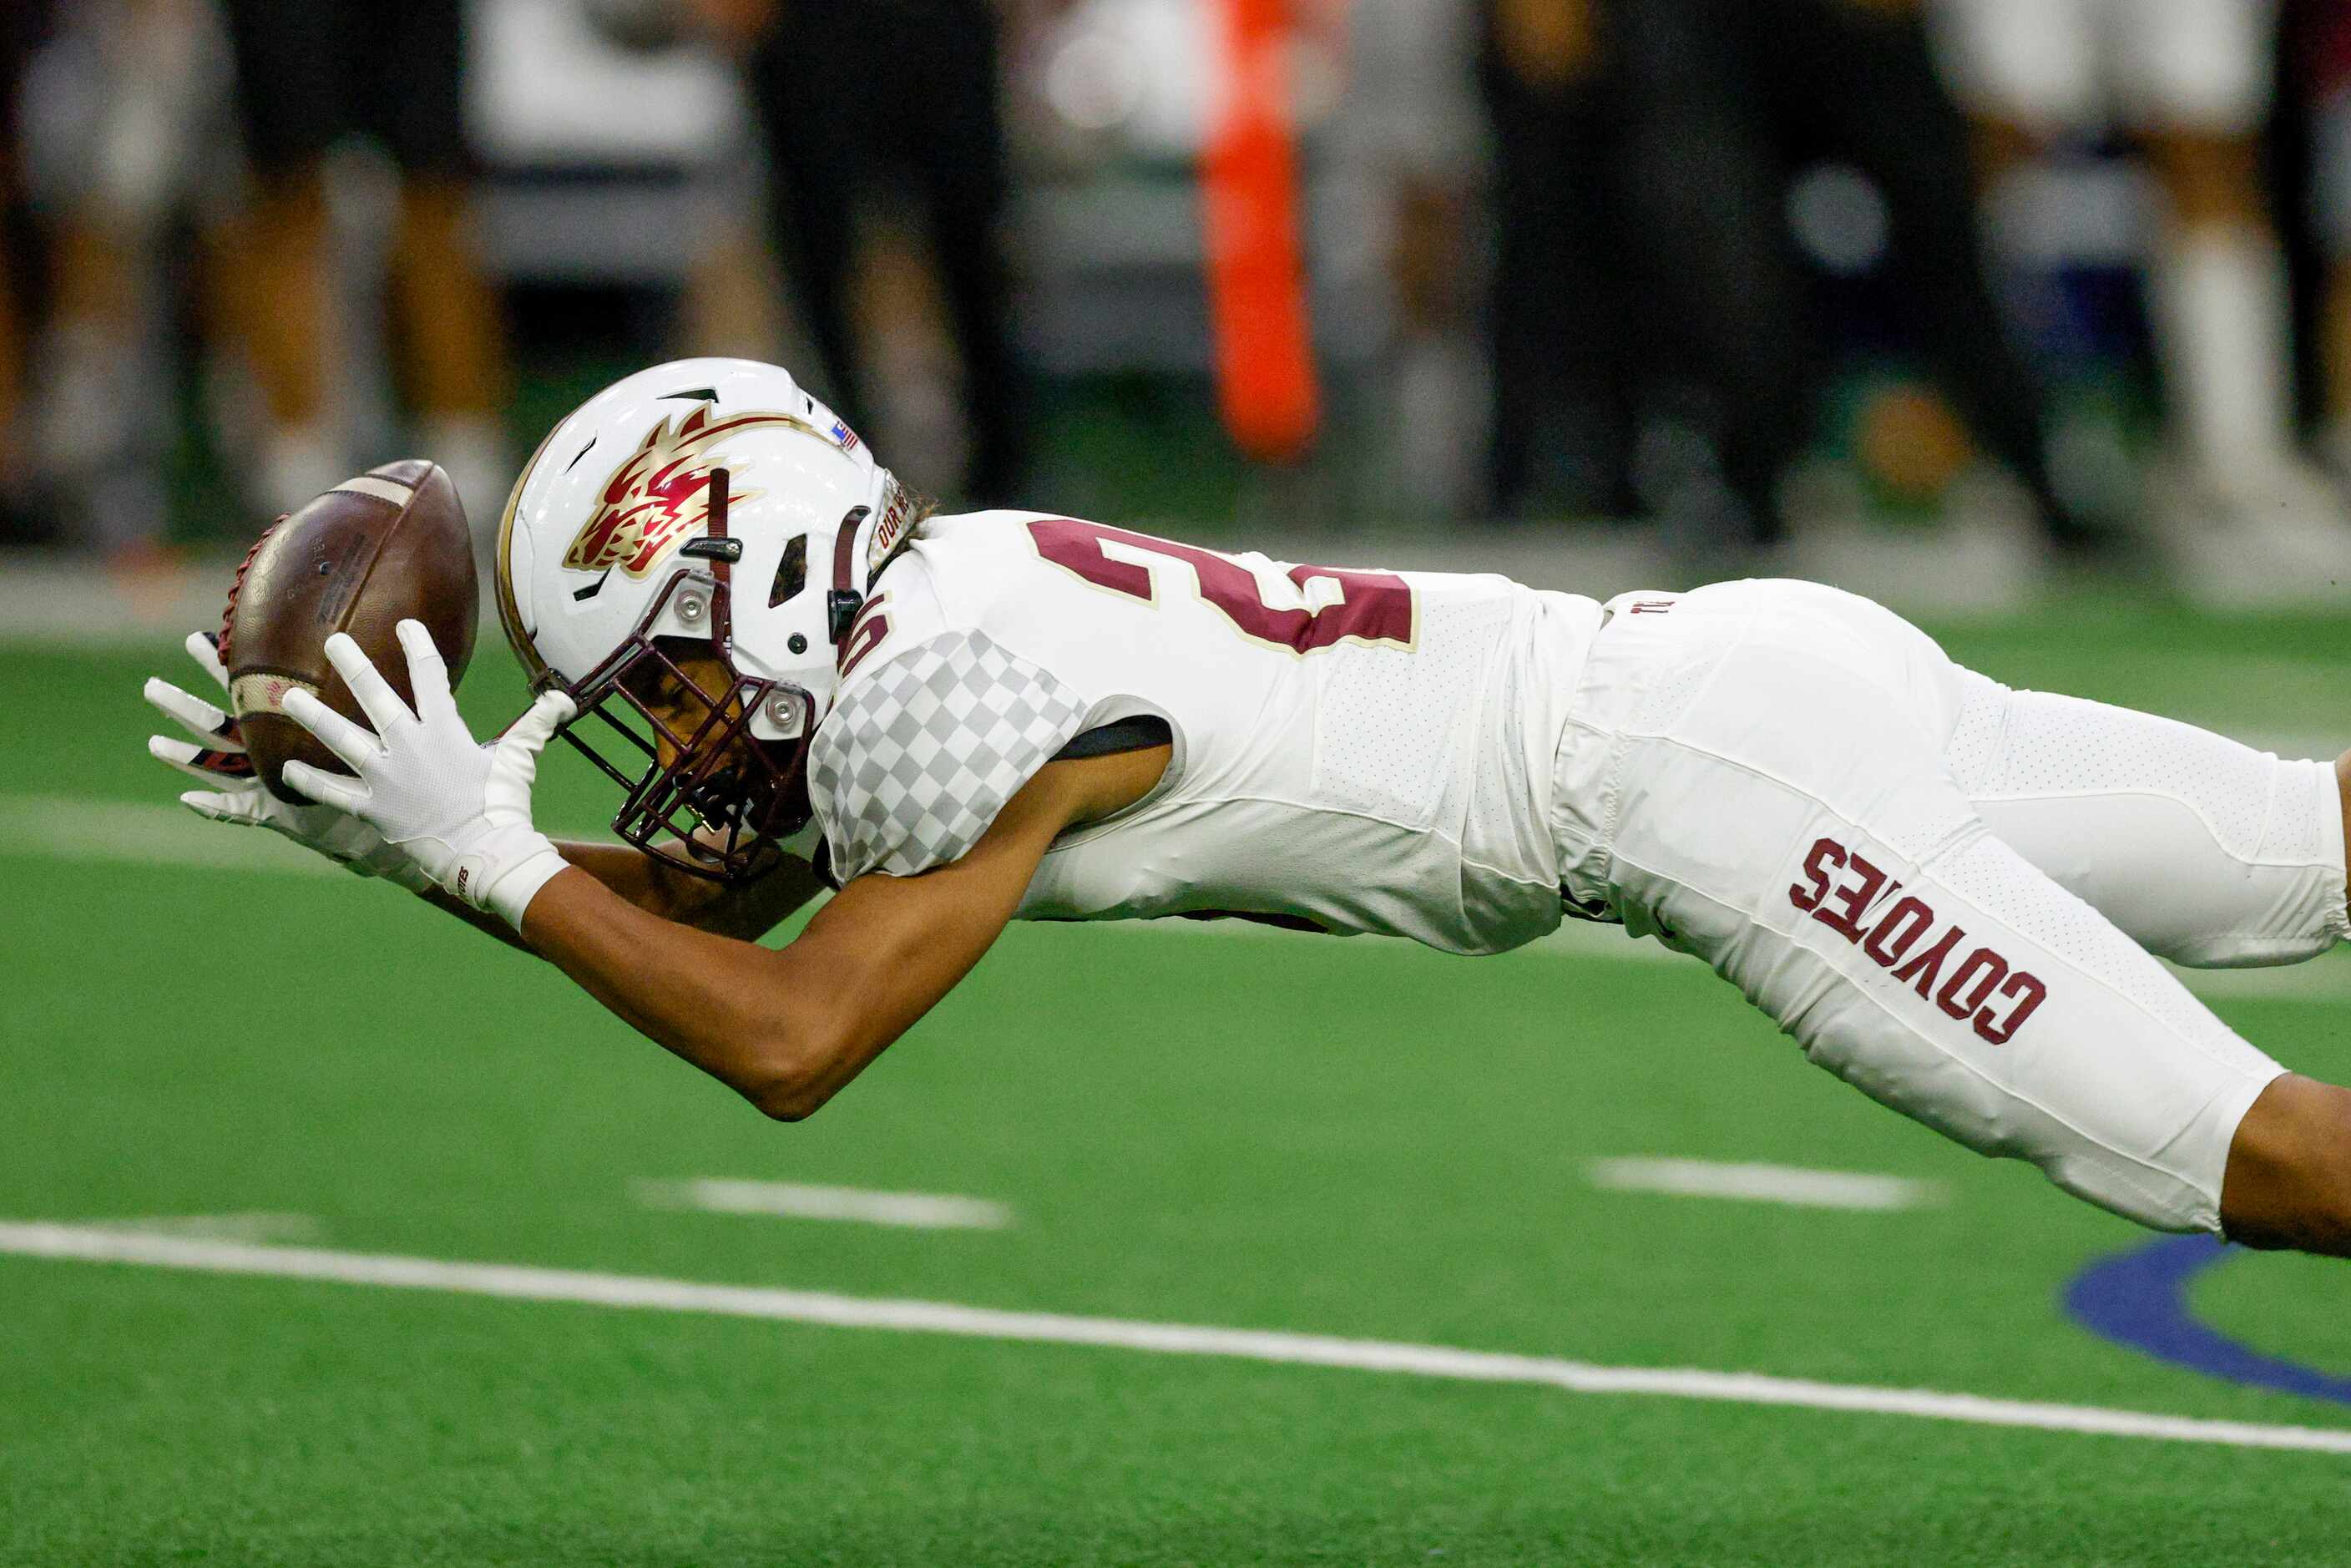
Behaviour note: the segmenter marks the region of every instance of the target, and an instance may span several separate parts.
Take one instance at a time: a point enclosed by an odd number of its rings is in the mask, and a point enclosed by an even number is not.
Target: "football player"
[[[319,804],[289,809],[238,773],[234,727],[212,706],[156,682],[150,694],[198,733],[152,748],[206,781],[183,800],[207,816],[271,827],[464,913],[556,965],[631,1025],[787,1121],[813,1113],[958,982],[1010,920],[1234,915],[1489,955],[1550,933],[1565,915],[1615,923],[1704,960],[1840,1077],[1976,1150],[2032,1160],[2066,1190],[2150,1226],[2351,1255],[2351,1093],[2288,1073],[2204,1009],[2153,956],[2210,967],[2303,961],[2347,936],[2342,764],[2284,760],[2168,720],[2003,685],[1958,666],[1928,637],[1877,605],[1816,584],[1754,580],[1594,601],[1498,578],[1292,565],[1040,512],[930,516],[831,413],[772,366],[699,360],[637,373],[590,400],[548,436],[507,506],[496,583],[505,628],[540,694],[522,720],[486,745],[468,733],[422,626],[402,626],[414,711],[346,638],[329,650],[369,718],[362,727],[298,691],[285,706],[345,761],[351,777],[289,765],[286,780]],[[554,844],[531,821],[537,758],[559,733],[625,789],[614,845]],[[839,890],[780,950],[751,941],[827,884]]]

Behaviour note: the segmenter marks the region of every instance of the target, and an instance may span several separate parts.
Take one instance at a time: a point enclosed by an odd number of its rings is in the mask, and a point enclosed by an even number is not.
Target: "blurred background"
[[[2351,0],[11,0],[0,9],[0,614],[14,628],[210,616],[222,570],[267,519],[362,466],[416,452],[444,462],[486,528],[538,436],[603,381],[666,356],[737,352],[787,362],[910,481],[955,506],[1029,505],[1291,555],[1499,568],[1535,584],[1595,592],[1761,572],[1820,577],[1931,614],[2016,609],[2071,584],[2231,608],[2335,602],[2351,565]]]

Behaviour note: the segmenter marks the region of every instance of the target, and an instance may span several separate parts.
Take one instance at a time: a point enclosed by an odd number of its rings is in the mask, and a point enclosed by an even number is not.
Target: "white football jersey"
[[[843,679],[810,747],[810,789],[835,879],[920,873],[967,852],[1019,788],[1079,735],[1118,720],[1155,716],[1171,730],[1174,758],[1160,785],[1133,808],[1066,834],[1047,853],[1018,913],[1044,920],[1245,914],[1301,919],[1332,932],[1397,934],[1455,953],[1497,953],[1553,930],[1562,916],[1559,854],[1547,826],[1552,769],[1573,686],[1601,615],[1593,600],[1530,590],[1498,576],[1403,573],[1292,565],[1251,553],[1229,555],[1072,518],[1003,510],[936,518],[882,575],[841,653]]]

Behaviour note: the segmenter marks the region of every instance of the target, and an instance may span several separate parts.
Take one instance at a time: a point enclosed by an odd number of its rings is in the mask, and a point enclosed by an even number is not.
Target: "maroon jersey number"
[[[1112,559],[1102,547],[1109,541],[1190,565],[1202,598],[1223,612],[1244,635],[1303,653],[1349,640],[1410,648],[1415,635],[1415,605],[1412,586],[1393,573],[1304,565],[1291,566],[1287,575],[1302,590],[1311,579],[1328,579],[1340,585],[1342,600],[1318,610],[1274,607],[1264,603],[1258,578],[1240,562],[1217,552],[1124,529],[1075,519],[1037,519],[1027,524],[1041,557],[1100,587],[1149,602],[1155,599],[1151,572],[1141,564]]]

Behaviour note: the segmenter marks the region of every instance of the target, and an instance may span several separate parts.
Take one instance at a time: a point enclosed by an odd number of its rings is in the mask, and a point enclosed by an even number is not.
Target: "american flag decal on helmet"
[[[843,453],[853,452],[859,444],[859,437],[845,423],[836,419],[831,425],[831,435]]]

